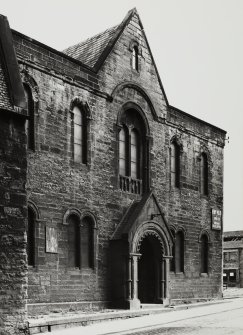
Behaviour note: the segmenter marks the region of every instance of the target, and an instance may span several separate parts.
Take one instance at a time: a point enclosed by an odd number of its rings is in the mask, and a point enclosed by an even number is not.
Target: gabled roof
[[[160,217],[161,216],[164,223],[170,235],[172,236],[167,224],[167,223],[164,217],[164,213],[162,212],[160,207],[154,194],[153,191],[144,194],[140,200],[137,200],[133,202],[132,203],[129,207],[116,229],[112,236],[112,240],[117,240],[122,239],[123,236],[129,233],[133,226],[144,210],[145,206],[150,202],[148,201],[154,201],[155,205],[157,209],[157,214],[158,212]]]

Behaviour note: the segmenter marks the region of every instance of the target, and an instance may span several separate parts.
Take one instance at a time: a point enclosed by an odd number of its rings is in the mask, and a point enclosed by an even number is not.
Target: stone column
[[[132,296],[131,295],[132,284],[131,271],[131,260],[132,260],[130,256],[128,257],[127,268],[127,286],[126,284],[127,290],[127,300],[130,301]]]
[[[169,305],[170,301],[169,292],[169,280],[170,262],[170,256],[164,256],[164,300],[163,302],[165,306]]]
[[[162,258],[160,262],[160,275],[159,290],[159,294],[158,301],[161,303],[163,303],[164,297],[164,287],[165,283],[164,274],[164,259]]]
[[[129,267],[128,272],[128,281],[129,285],[128,294],[128,308],[131,309],[139,309],[140,307],[140,301],[138,298],[138,263],[137,265],[138,260],[141,255],[142,254],[131,253],[129,258],[128,267]],[[129,300],[129,295],[131,295],[131,297]],[[132,279],[129,279],[129,275],[130,277]]]

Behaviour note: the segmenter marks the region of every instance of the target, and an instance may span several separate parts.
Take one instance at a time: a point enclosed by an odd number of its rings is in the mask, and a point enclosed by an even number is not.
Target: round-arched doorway
[[[159,303],[160,289],[161,275],[161,261],[163,252],[162,247],[158,238],[154,235],[146,235],[142,240],[140,244],[139,252],[141,255],[138,262],[138,297],[141,303]]]

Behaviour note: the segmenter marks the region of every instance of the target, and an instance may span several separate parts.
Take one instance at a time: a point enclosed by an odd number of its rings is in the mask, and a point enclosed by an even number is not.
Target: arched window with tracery
[[[146,188],[145,184],[147,176],[148,171],[145,167],[146,165],[147,149],[146,136],[143,135],[147,133],[146,132],[144,122],[140,114],[136,110],[131,108],[125,110],[121,118],[121,123],[123,124],[119,128],[119,178],[120,188],[124,191],[139,194],[143,192]]]
[[[138,71],[139,65],[138,67],[139,59],[138,46],[136,45],[134,45],[132,51],[132,68],[137,71]]]
[[[28,208],[28,216],[27,235],[27,249],[28,265],[33,266],[35,266],[35,250],[36,226],[36,215],[33,209],[29,207]]]
[[[201,266],[200,272],[203,273],[208,273],[208,236],[205,234],[203,234],[200,239],[200,268]]]
[[[35,143],[34,124],[34,103],[30,86],[24,83],[23,85],[24,89],[25,96],[27,104],[27,112],[28,116],[26,120],[25,126],[27,139],[27,148],[33,150],[35,149]]]
[[[87,162],[87,134],[86,119],[84,111],[79,107],[78,106],[74,106],[73,111],[73,156],[74,162],[86,164]]]
[[[180,150],[179,146],[176,142],[172,142],[171,144],[170,151],[170,162],[171,180],[171,186],[179,188],[180,184]]]
[[[201,194],[204,195],[208,195],[208,162],[207,155],[204,153],[201,154],[200,165],[200,182]]]

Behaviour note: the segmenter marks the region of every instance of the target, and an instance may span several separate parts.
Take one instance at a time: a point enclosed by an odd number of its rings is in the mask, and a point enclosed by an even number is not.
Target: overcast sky
[[[243,61],[243,0],[103,0],[0,0],[0,13],[7,16],[12,28],[58,50],[62,50],[67,47],[83,40],[121,22],[129,10],[136,6],[141,19],[168,99],[170,104],[223,129],[228,132],[229,140],[225,147],[224,190],[224,230],[243,230],[242,218],[243,210]]]

